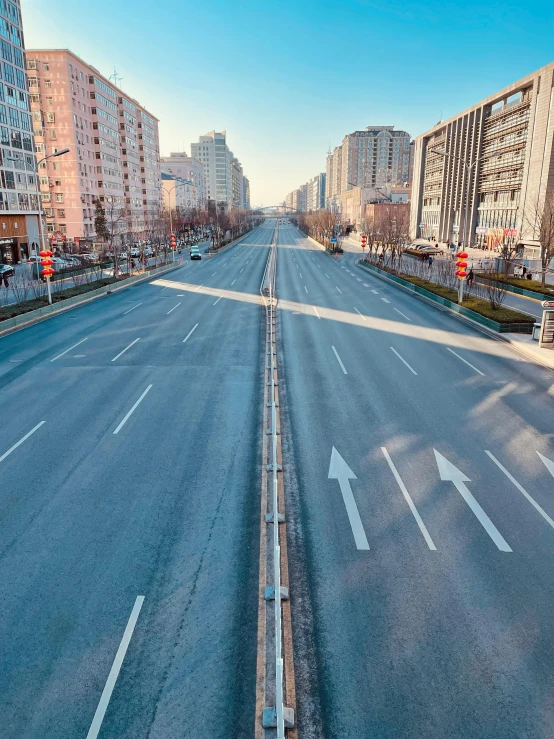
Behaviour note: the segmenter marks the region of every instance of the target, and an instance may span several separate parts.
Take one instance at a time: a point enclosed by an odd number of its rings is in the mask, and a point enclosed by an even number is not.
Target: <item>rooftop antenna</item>
[[[111,76],[110,74],[109,80],[114,82],[115,86],[119,87],[119,82],[123,80],[124,79],[120,76],[118,74],[115,67],[114,66],[114,71]]]

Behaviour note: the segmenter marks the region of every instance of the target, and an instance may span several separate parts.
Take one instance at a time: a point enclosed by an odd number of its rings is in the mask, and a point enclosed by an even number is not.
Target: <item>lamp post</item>
[[[64,148],[64,149],[57,151],[38,160],[36,168],[33,168],[24,157],[6,157],[6,159],[16,162],[21,161],[27,166],[30,166],[33,172],[39,177],[38,170],[41,163],[51,158],[60,156],[70,152],[70,148]],[[43,212],[41,195],[39,186],[38,192],[39,196],[39,232],[42,252],[47,251],[45,243],[43,221],[42,222]],[[50,277],[48,274],[46,278],[48,297],[48,303],[52,304],[51,288],[50,283]],[[37,263],[37,280],[39,276]]]
[[[191,181],[178,178],[178,182],[172,187],[166,190],[168,198],[169,215],[170,219],[170,234],[173,234],[172,222],[171,199],[170,197],[172,192],[178,188],[178,187],[183,186],[188,184],[192,184]],[[175,254],[174,253],[175,249],[172,249],[172,261],[174,261]]]
[[[470,211],[470,184],[473,169],[484,159],[501,156],[501,152],[496,151],[489,154],[485,154],[477,158],[471,162],[457,155],[436,148],[430,147],[429,150],[444,157],[448,157],[462,162],[466,171],[466,195],[464,212],[463,241],[466,250],[470,245],[470,224],[468,218]],[[463,289],[465,278],[465,270],[461,270],[464,272],[463,276],[459,276],[458,303],[462,305],[463,297]],[[458,255],[460,259],[464,260],[467,256],[463,250]],[[464,257],[459,256],[463,253]]]

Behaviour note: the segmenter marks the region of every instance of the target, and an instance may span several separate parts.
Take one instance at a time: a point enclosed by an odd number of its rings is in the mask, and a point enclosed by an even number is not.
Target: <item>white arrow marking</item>
[[[434,451],[441,480],[452,482],[496,545],[500,551],[512,552],[512,550],[480,505],[466,486],[465,483],[471,481],[464,474],[435,449]]]
[[[554,478],[554,462],[553,462],[548,458],[544,456],[537,451],[537,453],[539,457],[546,467],[550,473]]]
[[[331,457],[328,478],[338,480],[346,509],[356,544],[358,550],[368,550],[370,549],[363,526],[353,494],[349,480],[357,478],[337,450],[333,446]]]
[[[532,497],[500,462],[496,458],[490,451],[486,450],[484,451],[489,457],[499,468],[540,514],[549,525],[554,529],[554,520],[552,520],[544,510]]]

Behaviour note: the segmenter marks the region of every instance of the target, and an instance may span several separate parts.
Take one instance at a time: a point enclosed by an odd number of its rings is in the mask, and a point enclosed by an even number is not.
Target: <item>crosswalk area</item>
[[[369,551],[381,542],[378,506],[388,503],[397,491],[411,515],[413,536],[420,534],[429,551],[441,551],[441,541],[459,534],[466,541],[483,540],[501,552],[513,553],[518,545],[549,533],[554,548],[554,460],[537,450],[518,470],[513,470],[499,452],[483,449],[480,456],[473,456],[469,469],[454,463],[444,450],[433,448],[418,453],[416,461],[408,461],[403,454],[382,446],[372,454],[370,468],[358,476],[350,467],[351,460],[346,459],[333,446],[328,476],[329,480],[337,480],[353,537],[352,543],[355,549]],[[394,507],[398,516],[399,502],[393,499]],[[372,536],[372,528],[376,529],[375,542]],[[533,527],[543,527],[535,532]]]

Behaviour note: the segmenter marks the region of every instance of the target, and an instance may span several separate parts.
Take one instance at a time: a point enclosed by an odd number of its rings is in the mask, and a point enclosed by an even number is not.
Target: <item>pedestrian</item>
[[[521,271],[521,277],[524,278],[525,278],[527,270],[526,266],[522,266]]]
[[[474,272],[472,267],[471,267],[467,276],[467,285],[470,286],[473,284],[474,278]]]
[[[430,254],[428,258],[428,264],[430,270],[432,268],[433,260],[432,256]]]

